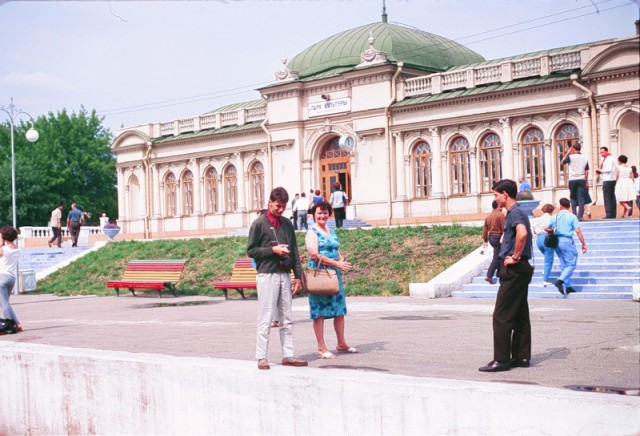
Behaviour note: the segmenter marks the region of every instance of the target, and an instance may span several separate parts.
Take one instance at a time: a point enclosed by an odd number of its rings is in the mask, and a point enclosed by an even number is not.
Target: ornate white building
[[[597,163],[599,146],[608,146],[613,155],[626,154],[631,164],[640,164],[639,36],[634,36],[553,49],[489,61],[451,40],[412,28],[387,23],[384,15],[382,22],[351,29],[316,43],[285,64],[272,84],[258,90],[262,99],[230,105],[197,117],[119,129],[111,148],[117,157],[119,220],[126,233],[137,237],[185,235],[198,235],[247,226],[265,204],[272,187],[283,186],[292,194],[318,188],[328,198],[333,181],[340,181],[352,200],[349,212],[361,219],[381,223],[413,222],[443,215],[471,214],[490,211],[492,183],[501,178],[528,178],[538,199],[549,203],[568,195],[566,171],[558,163],[571,142],[580,141],[593,169]],[[593,192],[598,200],[602,192]]]

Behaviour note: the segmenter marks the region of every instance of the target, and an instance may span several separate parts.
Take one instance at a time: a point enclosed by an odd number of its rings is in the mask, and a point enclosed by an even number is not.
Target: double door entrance
[[[341,149],[338,144],[339,137],[335,137],[326,144],[323,151],[320,156],[319,167],[320,165],[320,183],[321,195],[328,200],[332,192],[335,190],[333,186],[335,182],[339,182],[343,190],[351,203],[352,197],[351,187],[350,158],[350,153]]]

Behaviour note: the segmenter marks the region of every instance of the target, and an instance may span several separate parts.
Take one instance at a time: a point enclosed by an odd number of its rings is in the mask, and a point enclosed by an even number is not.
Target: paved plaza
[[[482,374],[476,369],[492,359],[492,313],[494,301],[490,299],[446,299],[425,300],[406,297],[349,297],[346,327],[347,339],[362,352],[358,354],[339,354],[336,360],[321,360],[315,352],[315,343],[306,297],[294,299],[294,329],[296,354],[309,361],[311,367],[326,369],[336,368],[353,370],[354,376],[363,371],[424,377],[525,384],[560,388],[570,385],[607,386],[637,391],[640,386],[639,304],[625,300],[530,299],[533,336],[532,368],[517,368],[504,373]],[[157,298],[157,294],[151,293],[136,297],[129,294],[120,297],[57,297],[50,295],[18,295],[10,298],[25,330],[20,334],[1,336],[1,340],[80,348],[254,361],[255,331],[257,303],[255,299],[227,301],[203,296]],[[281,358],[278,335],[274,328],[271,334],[269,359],[273,366],[278,366]],[[328,346],[336,346],[332,326],[329,321],[325,326]]]

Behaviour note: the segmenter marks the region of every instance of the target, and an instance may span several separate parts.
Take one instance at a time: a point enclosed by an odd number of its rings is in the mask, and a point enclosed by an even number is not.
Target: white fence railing
[[[26,226],[24,227],[20,227],[20,231],[21,237],[26,238],[45,238],[50,239],[53,235],[52,231],[50,227],[44,227]],[[102,234],[102,228],[98,226],[81,226],[81,233],[83,232],[88,235],[93,234]],[[61,232],[63,237],[70,237],[69,231],[67,227],[62,227]]]
[[[522,78],[547,76],[553,72],[571,70],[581,68],[581,51],[575,50],[551,55],[547,54],[524,59],[505,61],[498,61],[493,64],[441,73],[437,73],[408,79],[404,83],[404,97],[426,94],[437,94],[446,90],[472,88],[478,85],[493,83],[503,83]]]

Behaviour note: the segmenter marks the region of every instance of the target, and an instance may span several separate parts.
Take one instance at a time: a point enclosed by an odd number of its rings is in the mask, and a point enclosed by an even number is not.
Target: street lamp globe
[[[39,132],[32,127],[26,132],[26,138],[29,142],[33,143],[37,141],[39,138]]]

